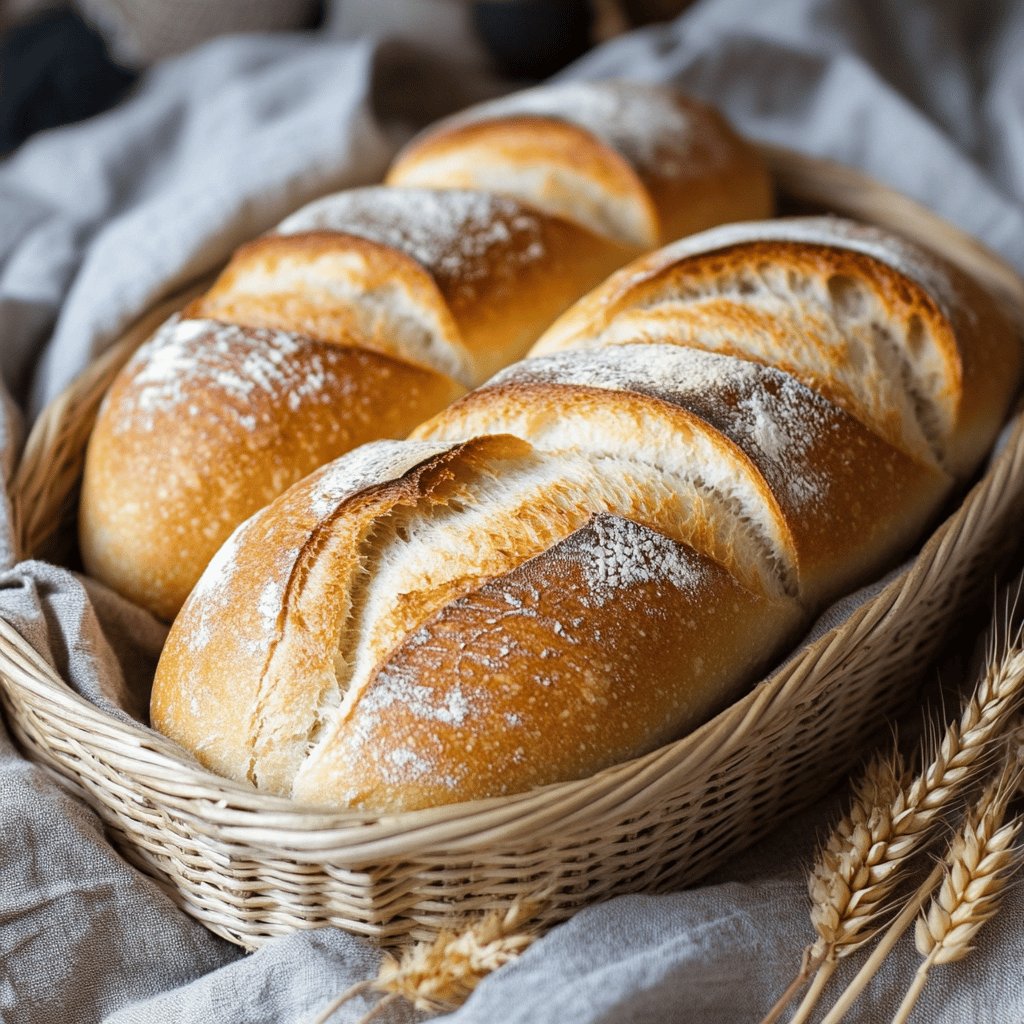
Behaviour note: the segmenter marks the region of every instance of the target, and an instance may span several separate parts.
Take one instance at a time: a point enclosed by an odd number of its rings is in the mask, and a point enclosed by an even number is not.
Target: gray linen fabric
[[[40,136],[0,168],[0,370],[7,388],[30,413],[51,397],[138,312],[180,283],[187,267],[212,267],[234,247],[313,195],[379,176],[396,127],[378,116],[402,117],[401,83],[429,80],[378,47],[309,35],[220,39],[151,72],[126,104],[101,118]],[[1024,270],[1024,11],[1019,4],[886,3],[882,0],[718,0],[699,4],[675,23],[615,40],[567,72],[568,77],[624,76],[677,83],[720,104],[749,134],[861,166],[977,234]],[[63,1021],[223,1021],[231,1024],[305,1021],[353,981],[373,975],[378,956],[368,944],[336,931],[290,935],[247,958],[181,913],[153,883],[128,867],[106,842],[98,819],[47,773],[21,759],[0,727],[0,1019],[11,1024]],[[482,985],[452,1022],[572,1022],[599,1024],[690,1019],[726,1023],[757,1020],[791,976],[809,936],[803,871],[836,803],[833,799],[803,813],[698,888],[669,896],[622,898],[582,912]],[[115,713],[141,714],[163,627],[95,584],[43,563],[15,563],[6,498],[0,498],[0,612],[79,689]],[[1017,927],[1024,901],[1018,888],[969,961],[936,972],[919,1007],[919,1021],[1024,1020],[1024,936]],[[851,1019],[888,1020],[916,964],[906,941]],[[19,434],[19,414],[4,397],[0,428],[0,465],[9,477]],[[367,1006],[359,1000],[334,1019],[357,1020]],[[394,1006],[381,1020],[410,1020],[408,1008]],[[422,110],[424,97],[410,93],[407,110]]]

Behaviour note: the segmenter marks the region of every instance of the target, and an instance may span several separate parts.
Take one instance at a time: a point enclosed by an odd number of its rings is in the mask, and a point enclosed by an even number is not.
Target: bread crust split
[[[762,664],[766,637],[788,632],[801,617],[797,601],[748,589],[712,560],[655,528],[672,524],[665,495],[650,503],[623,487],[588,494],[563,461],[510,436],[495,435],[453,445],[409,441],[417,465],[388,461],[378,445],[362,449],[301,482],[239,530],[207,571],[175,622],[153,686],[153,724],[219,772],[307,802],[401,810],[509,791],[599,769],[629,754],[641,737],[646,749],[703,717],[733,687],[736,643],[725,643],[727,627],[709,632],[698,607],[710,600],[761,624],[744,642],[747,668]],[[494,482],[510,474],[520,476],[527,496],[493,495],[509,509],[503,530],[481,514],[467,525],[465,512]],[[689,690],[676,670],[673,650],[718,688]],[[413,551],[409,566],[387,572],[432,522],[438,551]],[[524,752],[537,738],[562,754],[552,764]],[[495,575],[466,575],[464,563],[490,558]],[[484,548],[513,535],[523,545],[512,552]],[[650,657],[637,658],[634,641],[646,630]],[[229,609],[235,621],[230,631],[218,628],[217,618]],[[387,578],[375,594],[365,588],[375,572]],[[616,514],[616,510],[656,520],[653,527]],[[368,464],[379,468],[369,485],[362,474]],[[630,681],[621,675],[625,654],[633,668]],[[570,499],[557,507],[560,487]],[[578,579],[580,587],[551,586]],[[601,717],[612,702],[617,713]]]
[[[682,240],[638,260],[614,274],[554,323],[532,349],[532,355],[645,341],[704,348],[780,366],[827,395],[898,448],[920,459],[933,461],[961,481],[971,473],[990,444],[1020,378],[1021,347],[1012,323],[989,295],[966,274],[921,247],[871,227],[833,217],[812,217],[723,226]]]

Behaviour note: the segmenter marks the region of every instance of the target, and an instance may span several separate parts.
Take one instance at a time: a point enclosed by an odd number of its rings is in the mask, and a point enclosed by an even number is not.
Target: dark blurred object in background
[[[551,75],[582,55],[589,49],[592,41],[593,10],[590,0],[476,0],[472,5],[473,24],[500,72],[512,78],[540,79]]]
[[[683,12],[687,7],[691,6],[694,0],[620,0],[624,13],[632,25],[640,25],[672,19]]]
[[[499,72],[513,79],[541,79],[550,76],[581,56],[593,45],[633,26],[669,19],[682,12],[694,0],[471,0],[472,24]]]
[[[103,37],[73,12],[57,10],[44,13],[15,26],[0,36],[0,155],[6,155],[35,132],[86,118],[110,107],[121,97],[135,79],[135,74],[113,62],[107,52]]]

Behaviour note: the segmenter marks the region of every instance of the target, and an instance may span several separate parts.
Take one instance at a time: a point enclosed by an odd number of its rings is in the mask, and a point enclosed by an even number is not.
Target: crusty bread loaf
[[[503,794],[584,775],[643,753],[697,725],[741,692],[829,600],[875,576],[904,554],[991,441],[1020,375],[1020,344],[999,309],[951,267],[895,238],[832,219],[758,224],[706,235],[641,260],[584,300],[537,346],[548,353],[515,364],[417,429],[410,441],[368,444],[314,473],[238,529],[207,570],[173,626],[155,677],[152,722],[219,773],[314,804],[397,811]],[[885,358],[892,380],[871,374],[862,388],[846,364],[851,357],[862,368]],[[723,309],[720,330],[702,299]]]
[[[79,521],[82,556],[90,573],[165,619],[173,617],[211,557],[237,524],[322,463],[376,437],[400,437],[461,393],[520,357],[567,306],[640,251],[636,237],[620,237],[577,210],[544,203],[548,185],[538,178],[536,194],[524,186],[504,194],[473,188],[380,187],[348,190],[311,203],[268,234],[241,247],[209,291],[194,301],[130,360],[105,400],[87,454]],[[768,213],[767,173],[755,153],[710,112],[680,100],[674,117],[656,113],[668,100],[660,89],[582,85],[571,95],[574,107],[582,96],[628,95],[632,108],[649,96],[653,112],[628,128],[633,157],[586,133],[587,152],[641,183],[660,235],[698,223],[683,208],[717,220],[749,215],[752,202]],[[477,146],[472,157],[493,170],[519,158],[496,143],[493,154]],[[555,125],[565,98],[558,89],[545,125]],[[613,192],[602,198],[600,180],[590,187],[598,205],[617,202]],[[659,156],[653,171],[646,163],[648,153]],[[724,164],[707,154],[730,153]]]
[[[428,129],[401,153],[387,175],[389,184],[477,188],[513,194],[550,213],[567,217],[628,244],[647,249],[726,221],[765,217],[771,211],[771,181],[757,150],[736,135],[712,108],[665,88],[613,80],[604,82],[550,84],[477,105]]]

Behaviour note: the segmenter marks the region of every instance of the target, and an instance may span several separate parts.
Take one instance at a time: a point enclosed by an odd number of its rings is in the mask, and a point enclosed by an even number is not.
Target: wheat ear
[[[972,952],[974,936],[997,912],[1009,878],[1020,859],[1020,849],[1015,844],[1024,820],[1019,817],[1005,823],[1007,803],[1021,781],[1016,763],[1008,762],[997,783],[989,787],[950,844],[943,880],[927,911],[918,918],[915,927],[915,945],[923,960],[893,1020],[893,1024],[905,1024],[925,985],[933,967],[958,961]]]
[[[909,900],[883,936],[868,959],[829,1012],[822,1020],[820,1024],[838,1024],[850,1009],[856,999],[877,972],[898,941],[922,911],[924,906],[951,869],[950,865],[960,864],[961,878],[964,870],[978,870],[970,861],[958,860],[958,846],[973,828],[976,843],[979,822],[990,832],[1001,827],[1000,822],[992,820],[991,814],[1005,814],[1005,804],[1012,795],[1013,788],[1019,785],[1022,773],[1015,759],[1004,763],[999,779],[982,794],[971,815],[964,819],[959,837],[951,843],[945,862],[939,862],[928,877]]]
[[[833,829],[820,851],[809,877],[808,888],[811,901],[811,922],[819,938],[805,950],[803,963],[808,977],[814,977],[811,986],[792,1019],[796,1023],[807,1019],[819,999],[840,958],[856,950],[874,934],[873,923],[889,890],[886,886],[895,867],[884,859],[893,835],[893,806],[907,787],[908,774],[901,755],[895,748],[887,755],[876,755],[855,784],[849,810]]]
[[[406,949],[398,958],[386,953],[376,978],[357,983],[327,1006],[313,1024],[325,1024],[341,1006],[366,990],[374,990],[383,996],[367,1013],[360,1023],[370,1020],[394,1000],[404,998],[418,1009],[438,1012],[455,1010],[464,1002],[483,978],[518,956],[535,940],[539,932],[534,922],[540,902],[520,899],[515,901],[505,910],[493,911],[459,932],[441,931],[432,942],[419,942]]]
[[[863,803],[863,793],[854,799],[854,807],[829,838],[811,874],[812,921],[819,936],[805,954],[806,962],[816,966],[815,979],[790,1024],[802,1024],[809,1017],[839,959],[870,940],[889,911],[892,895],[909,862],[930,843],[947,813],[990,762],[991,746],[1006,730],[1024,695],[1024,627],[1011,628],[1022,587],[1019,580],[1012,600],[1008,596],[998,623],[991,633],[985,666],[957,721],[949,724],[929,764],[908,784],[900,784],[891,800],[870,807]],[[875,785],[869,781],[865,794]]]
[[[862,860],[869,862],[872,850],[877,850],[888,836],[891,823],[887,813],[888,807],[906,781],[906,770],[900,753],[895,748],[888,755],[876,754],[868,763],[861,777],[854,782],[851,804],[846,814],[836,825],[821,850],[809,876],[808,887],[812,906],[811,921],[819,937],[818,941],[805,949],[799,973],[761,1023],[773,1024],[799,990],[813,975],[817,988],[822,987],[830,971],[823,966],[827,949],[841,945],[848,929],[844,925],[844,916],[854,911],[851,905],[866,879],[851,871],[854,865],[851,851],[859,849]]]

